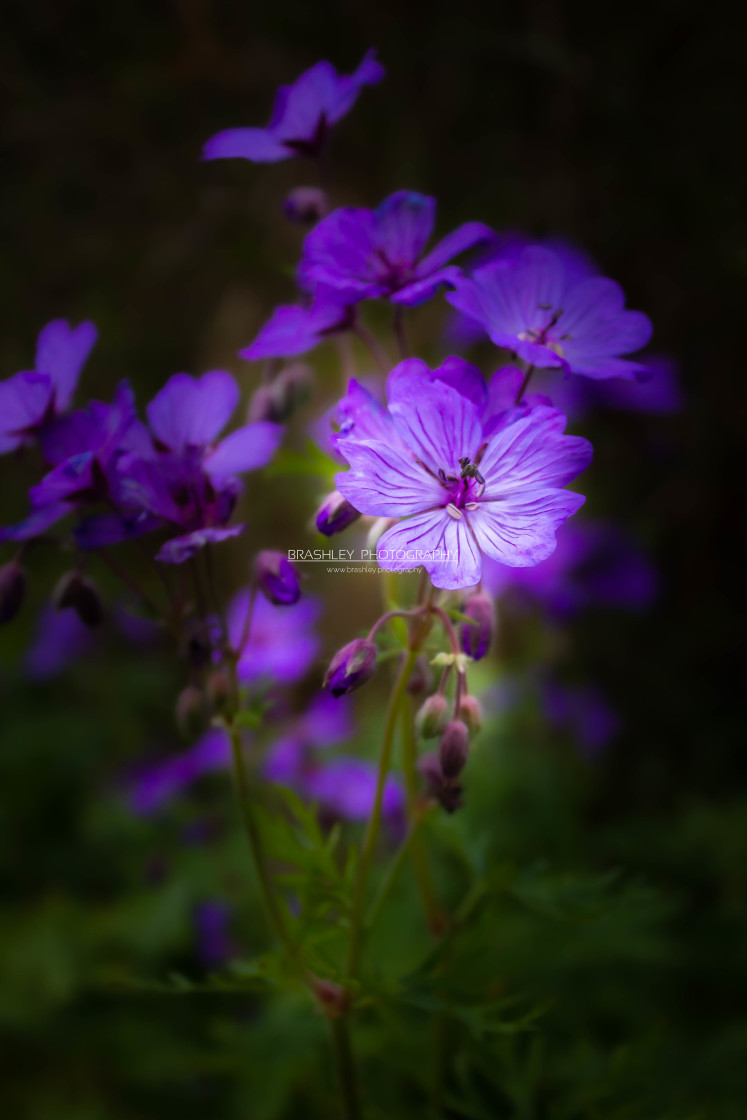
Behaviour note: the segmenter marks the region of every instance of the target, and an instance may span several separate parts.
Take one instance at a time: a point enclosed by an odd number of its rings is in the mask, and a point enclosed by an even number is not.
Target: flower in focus
[[[321,61],[304,73],[290,86],[281,86],[278,91],[269,125],[265,128],[237,128],[222,131],[211,138],[203,148],[203,158],[207,160],[226,158],[242,158],[261,163],[277,162],[295,156],[315,157],[323,148],[330,126],[338,122],[351,110],[364,86],[379,83],[385,72],[370,50],[352,75],[340,75],[328,61]]]
[[[460,269],[448,263],[457,255],[493,237],[492,231],[482,223],[472,222],[461,226],[442,240],[428,254],[423,255],[435,222],[435,199],[404,189],[391,195],[375,210],[344,208],[335,211],[319,223],[306,238],[299,270],[299,282],[304,291],[322,290],[328,298],[346,306],[371,298],[391,298],[394,303],[416,305],[430,298],[441,285],[454,283],[461,274]]]
[[[71,403],[81,370],[97,339],[97,330],[92,322],[84,322],[73,328],[66,320],[54,320],[46,325],[39,334],[33,372],[23,372],[0,384],[0,453],[14,450],[34,436],[53,420],[67,411]]]
[[[645,347],[652,335],[650,320],[642,313],[625,309],[622,289],[612,279],[596,276],[579,280],[577,271],[568,269],[560,255],[539,246],[526,248],[516,259],[500,259],[477,269],[471,277],[458,277],[447,299],[452,305],[473,318],[485,328],[495,344],[509,349],[529,364],[540,368],[553,367],[599,379],[614,377],[634,378],[647,372],[646,366],[620,357]]]
[[[492,412],[491,394],[477,370],[456,358],[432,373],[418,360],[403,361],[388,377],[388,410],[367,398],[353,382],[348,395],[347,422],[338,434],[337,446],[352,469],[335,477],[338,490],[362,513],[381,517],[406,519],[386,531],[378,540],[378,563],[394,572],[424,565],[436,588],[453,589],[474,585],[482,578],[482,555],[515,568],[538,564],[555,550],[555,530],[584,503],[583,496],[561,489],[590,463],[592,446],[583,438],[563,435],[565,416],[541,404],[506,422],[506,411]]]

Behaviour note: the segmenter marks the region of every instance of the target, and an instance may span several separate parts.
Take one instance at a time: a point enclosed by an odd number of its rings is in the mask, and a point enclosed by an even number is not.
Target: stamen
[[[450,503],[445,507],[447,512],[453,519],[458,520],[462,520],[462,514],[460,510],[452,503]]]
[[[479,503],[474,501],[466,503],[464,508],[471,511],[479,509]]]

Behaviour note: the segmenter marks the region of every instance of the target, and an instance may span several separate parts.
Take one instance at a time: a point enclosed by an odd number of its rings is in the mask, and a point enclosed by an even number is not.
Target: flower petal
[[[201,549],[212,543],[217,543],[240,535],[246,529],[243,524],[222,528],[204,528],[173,539],[165,543],[154,558],[162,563],[181,564],[190,559]]]
[[[408,306],[416,306],[430,299],[440,287],[447,285],[454,286],[461,276],[461,270],[456,266],[449,266],[405,286],[392,294],[390,298],[393,303]]]
[[[343,440],[337,446],[351,466],[351,471],[336,474],[336,485],[340,493],[361,513],[377,516],[396,517],[418,512],[440,503],[443,499],[444,491],[438,480],[432,477],[404,451],[384,442],[372,441],[360,442]]]
[[[325,217],[306,237],[298,273],[300,286],[305,290],[314,291],[320,284],[342,302],[351,302],[383,294],[385,289],[373,274],[371,262],[375,246],[376,227],[373,211],[354,208],[342,208]]]
[[[0,528],[0,541],[22,541],[31,539],[42,534],[50,527],[71,512],[72,508],[67,502],[59,502],[42,507],[34,511],[23,521],[17,525],[5,528]]]
[[[464,517],[455,520],[445,509],[428,511],[406,519],[388,530],[380,537],[377,547],[377,559],[380,566],[390,571],[401,571],[423,566],[428,572],[435,587],[450,590],[474,585],[480,581],[482,565],[480,551]]]
[[[66,320],[54,320],[47,324],[38,335],[35,362],[35,370],[50,376],[55,392],[55,406],[58,412],[66,411],[71,402],[81,370],[97,340],[98,334],[97,327],[87,320],[73,329]]]
[[[402,190],[391,195],[381,203],[374,213],[375,222],[374,251],[380,252],[393,267],[414,267],[431,235],[435,219],[435,199],[415,192]]]
[[[495,240],[495,235],[489,227],[480,222],[470,222],[459,227],[440,241],[420,262],[417,268],[418,277],[426,277],[438,271],[457,255],[480,244]]]
[[[566,490],[554,489],[533,489],[509,494],[503,499],[492,501],[481,501],[478,509],[467,514],[470,527],[479,547],[486,556],[510,566],[521,567],[534,565],[547,558],[555,549],[555,530],[584,503],[584,496]]]
[[[336,411],[340,426],[339,431],[333,434],[332,441],[333,447],[342,453],[341,443],[349,439],[357,441],[381,441],[391,444],[398,441],[391,416],[370,391],[352,377],[349,382],[346,396],[338,403]]]
[[[42,423],[49,410],[53,397],[53,388],[50,377],[42,373],[32,372],[22,372],[7,380],[0,383],[0,453],[13,450],[23,442],[27,435]]]
[[[333,303],[308,307],[301,305],[286,305],[276,308],[271,317],[262,328],[252,344],[239,352],[239,356],[247,360],[256,360],[261,358],[295,356],[309,351],[321,341],[325,335],[349,327],[350,313],[346,307]]]
[[[189,447],[201,447],[209,444],[217,437],[232,415],[239,400],[239,389],[233,377],[225,371],[216,370],[206,373],[198,379],[184,373],[174,375],[146,408],[147,418],[155,438],[169,450],[180,452]]]
[[[266,129],[256,128],[235,128],[222,131],[210,138],[203,147],[202,160],[209,160],[231,158],[244,158],[254,162],[275,162],[290,158],[293,154],[274,133]]]
[[[425,393],[422,379],[416,376],[398,381],[398,398],[391,403],[390,410],[400,437],[408,448],[436,475],[442,469],[448,474],[460,474],[460,458],[466,456],[473,460],[482,440],[482,430],[476,406],[455,389],[441,381],[433,381]]]
[[[226,478],[259,468],[267,464],[282,441],[284,430],[282,426],[269,422],[257,422],[245,426],[229,434],[204,461],[204,468],[214,485],[220,485]]]
[[[581,437],[567,436],[563,434],[567,418],[555,409],[545,406],[537,406],[528,415],[492,436],[479,468],[487,482],[482,500],[501,499],[506,495],[518,491],[564,485],[587,467],[592,457],[592,445]]]

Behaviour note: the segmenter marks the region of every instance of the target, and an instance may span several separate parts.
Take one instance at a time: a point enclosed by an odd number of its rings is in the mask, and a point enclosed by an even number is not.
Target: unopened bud
[[[441,805],[444,810],[451,814],[461,807],[463,787],[456,781],[447,779],[443,773],[440,758],[438,752],[433,752],[422,757],[418,764],[418,768],[423,776],[427,793]]]
[[[279,552],[264,550],[257,555],[255,562],[255,574],[258,587],[269,601],[276,605],[292,605],[298,601],[301,593],[298,573],[286,556]]]
[[[436,693],[425,700],[423,704],[418,711],[415,718],[415,726],[418,736],[426,739],[438,736],[442,733],[447,723],[449,707],[449,703],[443,695]]]
[[[96,628],[103,622],[104,610],[100,594],[96,585],[74,570],[65,574],[60,580],[54,592],[53,599],[54,604],[58,610],[73,609],[81,620],[88,628]]]
[[[190,684],[182,690],[177,699],[175,710],[175,716],[177,725],[182,734],[189,738],[194,737],[205,729],[207,722],[207,715],[205,698],[201,690],[194,685]]]
[[[355,639],[335,654],[326,673],[323,684],[336,698],[360,687],[374,675],[377,651],[373,642],[367,639]]]
[[[18,613],[25,598],[27,582],[25,571],[17,561],[11,561],[0,568],[0,624],[11,621]]]
[[[330,1019],[336,1019],[345,1013],[349,1004],[348,994],[345,988],[333,981],[310,974],[310,985],[318,1001],[319,1009]]]
[[[269,421],[275,423],[285,423],[296,410],[304,404],[310,395],[313,379],[311,368],[304,363],[298,362],[284,368],[270,384],[259,386],[250,399],[248,414],[248,422]]]
[[[473,621],[469,623],[463,623],[461,630],[461,646],[463,651],[476,661],[482,659],[487,653],[491,643],[495,626],[495,613],[494,604],[491,596],[484,592],[478,592],[470,597],[464,606],[462,613]]]
[[[327,195],[321,188],[310,186],[300,186],[292,190],[284,201],[283,208],[286,217],[291,221],[301,224],[312,224],[322,219],[329,212],[329,201]]]
[[[335,489],[324,501],[315,515],[315,521],[318,531],[329,537],[343,530],[358,519],[362,515]]]
[[[479,700],[475,697],[469,694],[461,698],[459,709],[459,717],[467,726],[471,735],[475,735],[481,730],[483,721],[483,715],[482,706]]]
[[[444,729],[439,746],[439,756],[444,777],[449,780],[457,778],[464,768],[469,754],[469,729],[461,719],[456,719],[448,722]]]
[[[421,654],[417,659],[413,670],[407,685],[407,692],[412,695],[416,696],[430,691],[433,685],[433,674],[427,658]]]

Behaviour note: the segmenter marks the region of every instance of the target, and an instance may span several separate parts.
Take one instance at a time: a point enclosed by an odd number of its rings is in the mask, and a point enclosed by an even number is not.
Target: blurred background
[[[506,608],[498,659],[482,675],[493,714],[457,831],[475,858],[527,869],[513,895],[474,932],[517,990],[547,1009],[532,1035],[497,1033],[449,1073],[449,1117],[729,1120],[745,1115],[747,873],[741,528],[745,389],[741,360],[747,254],[744,168],[739,159],[745,104],[733,26],[705,3],[488,3],[264,4],[175,0],[168,4],[9,0],[0,33],[0,85],[4,99],[0,284],[0,378],[30,367],[37,332],[50,318],[94,319],[101,333],[78,394],[106,399],[126,376],[143,403],[177,370],[231,369],[249,395],[260,371],[236,358],[278,302],[290,302],[302,233],[282,217],[285,193],[312,175],[300,160],[261,168],[244,161],[199,162],[201,144],[219,129],[267,122],[276,88],[324,57],[347,74],[373,45],[388,72],[333,133],[330,167],[334,203],[372,206],[401,186],[436,196],[439,233],[467,220],[581,247],[655,323],[653,349],[678,365],[683,405],[670,411],[594,408],[573,424],[595,444],[586,513],[623,524],[657,572],[657,592],[645,610],[587,608],[559,626],[522,607]],[[30,601],[20,619],[0,632],[0,1009],[2,1082],[10,1116],[68,1120],[321,1115],[331,1076],[319,1062],[321,1026],[283,1001],[263,1008],[229,997],[148,990],[171,972],[199,978],[206,970],[203,904],[219,900],[242,907],[244,866],[227,781],[153,816],[133,815],[119,791],[132,767],[182,748],[173,724],[173,699],[184,681],[164,648],[124,625],[110,628],[92,655],[70,658],[74,638],[62,637],[63,656],[41,673],[30,656],[42,608],[62,568],[60,557],[41,548],[33,557]],[[252,547],[293,547],[326,483],[278,474],[251,480]],[[325,599],[320,653],[305,687],[310,696],[331,653],[374,616],[380,591],[373,577],[330,582],[314,571],[307,590]],[[562,686],[602,694],[615,730],[585,746],[578,722],[532,693],[509,705],[505,694],[535,671],[537,660],[562,664]],[[21,518],[32,478],[23,462],[0,461],[0,525]],[[439,298],[413,316],[413,337],[424,358],[445,354],[446,305]],[[311,356],[320,389],[308,417],[320,414],[340,387],[336,354],[330,346]],[[408,961],[408,934],[423,936],[404,896],[388,953]],[[223,931],[248,953],[264,943],[250,911]],[[421,1059],[394,1016],[387,1038],[397,1040],[403,1072]],[[245,580],[246,552],[232,546],[224,560],[227,587]],[[373,1028],[361,1044],[371,1064],[387,1050]],[[377,1104],[407,1116],[408,1087]],[[494,358],[480,347],[473,354],[487,373]]]

